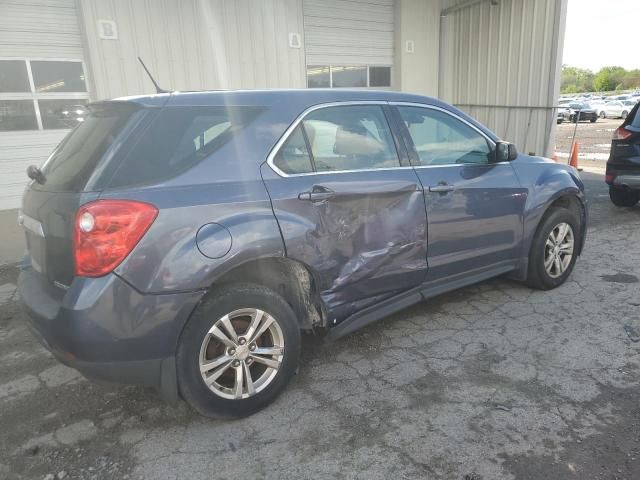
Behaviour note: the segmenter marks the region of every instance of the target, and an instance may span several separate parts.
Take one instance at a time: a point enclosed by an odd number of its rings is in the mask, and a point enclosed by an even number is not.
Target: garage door
[[[394,52],[394,23],[393,0],[304,0],[303,5],[305,47],[308,87],[390,87]]]
[[[81,34],[74,0],[2,0],[0,19],[0,114],[0,210],[19,208],[22,191],[27,180],[25,172],[27,166],[31,164],[41,165],[55,146],[82,116],[82,106],[88,99],[82,54]]]

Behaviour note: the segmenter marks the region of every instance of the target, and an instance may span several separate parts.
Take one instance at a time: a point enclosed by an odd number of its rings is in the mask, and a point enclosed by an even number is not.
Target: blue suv
[[[157,387],[167,399],[183,398],[203,416],[234,417],[246,416],[269,404],[284,388],[298,367],[302,331],[321,331],[334,339],[435,295],[504,274],[538,289],[553,289],[567,280],[584,245],[587,211],[583,185],[575,169],[538,157],[524,155],[464,113],[434,98],[391,92],[344,90],[302,90],[175,93],[117,99],[89,105],[90,115],[65,138],[40,169],[32,165],[20,215],[29,251],[19,278],[19,291],[36,337],[62,362],[90,377]]]

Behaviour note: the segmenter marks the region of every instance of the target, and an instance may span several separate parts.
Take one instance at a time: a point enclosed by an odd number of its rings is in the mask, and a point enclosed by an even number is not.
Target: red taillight
[[[605,177],[605,183],[610,184],[612,184],[615,179],[615,175],[611,174],[606,174]]]
[[[629,138],[634,133],[628,130],[623,127],[618,127],[614,132],[612,138],[614,140],[625,140]]]
[[[94,277],[102,276],[110,272],[122,262],[140,240],[156,218],[158,211],[156,207],[150,204],[141,202],[124,200],[99,200],[83,205],[76,214],[74,226],[74,242],[75,274],[79,276]]]

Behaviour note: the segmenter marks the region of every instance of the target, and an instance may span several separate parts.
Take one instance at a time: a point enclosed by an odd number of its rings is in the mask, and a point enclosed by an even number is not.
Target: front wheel
[[[546,214],[537,230],[532,243],[529,258],[528,276],[527,281],[528,285],[536,289],[547,290],[555,288],[563,284],[572,272],[576,261],[576,255],[581,227],[581,219],[573,212],[564,208],[552,208]]]
[[[299,325],[291,308],[282,297],[268,288],[251,284],[234,284],[226,287],[212,294],[200,304],[185,327],[180,339],[176,357],[178,383],[181,395],[194,409],[204,416],[218,418],[237,418],[247,416],[267,406],[285,388],[298,366],[301,345]]]
[[[597,117],[594,117],[590,119],[591,124],[592,123],[595,123],[597,121]]]
[[[622,207],[632,207],[636,205],[640,199],[640,192],[635,191],[622,187],[610,186],[609,191],[609,195],[612,202],[615,206]]]
[[[605,119],[606,118],[606,114],[603,110],[601,113],[600,111],[600,117],[601,119]]]
[[[621,114],[621,118],[624,120],[628,116],[628,112],[627,111],[623,111]]]

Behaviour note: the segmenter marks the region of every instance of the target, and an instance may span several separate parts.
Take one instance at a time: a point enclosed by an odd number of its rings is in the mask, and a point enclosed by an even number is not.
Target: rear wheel
[[[564,283],[571,273],[575,264],[578,241],[581,230],[580,220],[575,213],[565,208],[551,208],[544,217],[535,235],[531,246],[527,281],[528,285],[536,289],[547,290],[555,288]]]
[[[600,116],[601,119],[605,119],[606,117],[606,113],[603,111],[601,111],[599,116]]]
[[[628,117],[628,113],[627,111],[623,111],[621,114],[621,118],[624,119],[626,119],[627,115]]]
[[[609,191],[609,195],[612,202],[615,206],[622,207],[632,207],[636,205],[640,199],[640,192],[631,190],[627,188],[622,187],[610,186]]]
[[[249,284],[230,285],[212,295],[199,306],[186,326],[181,336],[176,357],[179,389],[184,399],[200,414],[210,417],[225,418],[242,417],[252,414],[268,405],[285,387],[297,369],[300,351],[300,334],[298,322],[290,306],[278,294],[262,286]]]
[[[590,121],[591,123],[595,123],[597,121],[597,117],[594,116],[594,117],[590,119]]]

